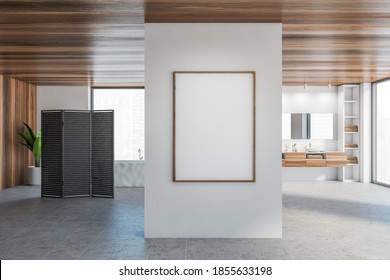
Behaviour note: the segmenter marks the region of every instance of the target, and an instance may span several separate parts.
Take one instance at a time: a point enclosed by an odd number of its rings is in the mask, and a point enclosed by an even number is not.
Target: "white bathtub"
[[[114,161],[114,187],[144,187],[144,160],[132,160],[128,161]]]

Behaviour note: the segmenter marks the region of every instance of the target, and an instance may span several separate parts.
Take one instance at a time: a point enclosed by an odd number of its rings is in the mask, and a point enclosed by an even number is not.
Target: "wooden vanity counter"
[[[329,152],[323,153],[323,156],[310,154],[305,152],[289,152],[283,153],[282,166],[285,167],[343,167],[347,165],[347,157],[346,153],[342,152],[333,152]]]

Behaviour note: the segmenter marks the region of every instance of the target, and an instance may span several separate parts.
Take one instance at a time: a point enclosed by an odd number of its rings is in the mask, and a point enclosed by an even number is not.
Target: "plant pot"
[[[29,166],[28,167],[28,184],[31,185],[40,185],[41,183],[41,167]]]

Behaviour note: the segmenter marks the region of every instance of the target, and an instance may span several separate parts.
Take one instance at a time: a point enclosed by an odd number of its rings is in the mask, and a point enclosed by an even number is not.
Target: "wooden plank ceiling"
[[[52,1],[40,0],[8,1],[0,0],[0,73],[22,80],[38,84],[58,84],[103,86],[107,85],[118,86],[144,83],[144,22],[283,22],[283,84],[288,85],[317,85],[369,82],[390,77],[390,2],[386,0],[200,0],[99,0],[58,0]]]

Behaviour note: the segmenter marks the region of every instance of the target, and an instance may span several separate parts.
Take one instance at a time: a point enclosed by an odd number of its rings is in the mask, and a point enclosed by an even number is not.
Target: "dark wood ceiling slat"
[[[390,4],[385,0],[252,0],[99,0],[26,0],[0,1],[0,72],[19,79],[38,84],[60,84],[111,85],[142,84],[144,80],[144,22],[279,22],[283,23],[283,84],[288,85],[308,84],[325,85],[330,81],[334,84],[367,82],[390,77]]]

